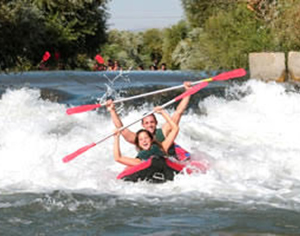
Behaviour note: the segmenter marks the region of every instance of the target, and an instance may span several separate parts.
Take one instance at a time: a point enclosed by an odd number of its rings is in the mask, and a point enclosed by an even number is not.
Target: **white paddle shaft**
[[[132,100],[139,98],[145,97],[161,93],[174,90],[181,88],[185,87],[184,86],[182,83],[181,85],[179,85],[167,88],[154,91],[146,93],[133,96],[119,99],[120,100],[113,101],[114,105],[115,104],[127,101]],[[192,82],[191,85],[195,85],[204,82],[208,82],[212,81],[212,78],[206,78],[208,79],[203,79],[198,81]],[[100,106],[105,106],[106,104],[106,102],[105,102]]]
[[[154,111],[156,110],[153,110],[149,112],[144,115],[138,119],[126,125],[121,127],[119,130],[121,132],[123,130],[136,123],[148,116],[156,112]],[[115,132],[112,133],[106,136],[102,139],[95,143],[98,144],[104,141],[109,138],[115,134]],[[168,102],[160,106],[163,108],[164,108],[168,106],[177,101],[176,99],[173,99]]]

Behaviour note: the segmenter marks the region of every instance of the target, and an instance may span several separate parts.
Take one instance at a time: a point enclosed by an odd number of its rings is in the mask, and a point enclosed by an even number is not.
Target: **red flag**
[[[105,61],[104,60],[98,53],[95,57],[95,60],[100,64],[104,64]]]
[[[46,51],[43,56],[43,59],[41,59],[45,62],[50,58],[51,54],[47,51]]]

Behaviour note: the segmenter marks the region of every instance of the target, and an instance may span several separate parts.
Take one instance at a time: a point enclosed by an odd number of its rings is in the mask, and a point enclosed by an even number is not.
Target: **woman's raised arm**
[[[114,157],[115,161],[116,161],[122,164],[129,166],[133,166],[141,163],[141,160],[137,158],[133,158],[122,156],[120,149],[120,131],[118,130],[116,130],[114,136]]]
[[[167,112],[160,107],[155,107],[155,111],[163,116],[166,121],[167,121],[170,126],[171,130],[165,138],[165,139],[161,144],[164,152],[168,153],[168,150],[170,147],[174,142],[178,134],[179,130],[179,126],[175,123]]]

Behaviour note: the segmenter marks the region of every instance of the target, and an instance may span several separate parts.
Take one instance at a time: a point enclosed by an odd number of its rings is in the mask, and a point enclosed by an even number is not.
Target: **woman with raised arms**
[[[162,115],[169,125],[170,125],[171,129],[164,141],[160,143],[155,140],[151,132],[144,129],[139,130],[136,134],[135,140],[135,144],[138,151],[138,153],[135,158],[123,156],[120,149],[120,142],[119,138],[121,133],[117,130],[114,136],[114,159],[118,162],[128,166],[134,166],[139,164],[143,161],[145,161],[152,157],[165,157],[168,150],[173,143],[177,135],[178,135],[179,129],[178,125],[173,121],[168,113],[160,107],[156,107],[155,112]]]

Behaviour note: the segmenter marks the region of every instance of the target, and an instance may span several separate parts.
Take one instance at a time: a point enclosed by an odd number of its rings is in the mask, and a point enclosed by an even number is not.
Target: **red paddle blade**
[[[187,91],[178,96],[173,100],[178,101],[187,96],[193,95],[194,94],[200,90],[208,85],[208,82],[202,82],[204,83],[200,83],[187,90]]]
[[[242,68],[240,69],[238,69],[227,72],[222,73],[212,78],[212,81],[216,81],[227,80],[233,78],[241,77],[246,75],[246,71]],[[188,96],[192,95],[208,85],[208,82],[202,82],[204,83],[200,83],[194,86],[182,94],[176,97],[175,100],[176,101],[177,101],[187,96]]]
[[[213,81],[219,81],[226,80],[239,77],[242,77],[246,75],[246,71],[242,68],[241,68],[239,69],[238,69],[227,72],[222,73],[212,78]]]
[[[50,58],[51,54],[47,51],[46,51],[43,56],[43,59],[41,59],[45,62]]]
[[[92,143],[90,144],[85,146],[79,149],[73,153],[68,155],[63,158],[63,162],[66,163],[74,159],[75,158],[79,155],[83,153],[96,145],[96,143]]]
[[[104,60],[98,53],[95,57],[95,60],[100,64],[104,64],[105,61]]]
[[[88,105],[84,105],[76,107],[70,108],[69,107],[66,112],[68,115],[77,114],[75,113],[80,113],[88,111],[95,109],[102,106],[100,105],[102,104],[90,104]]]

